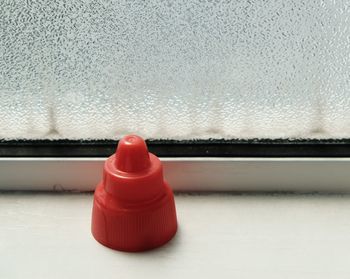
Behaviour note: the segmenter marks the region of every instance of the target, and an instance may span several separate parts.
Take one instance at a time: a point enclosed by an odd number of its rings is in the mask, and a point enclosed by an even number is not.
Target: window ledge
[[[348,274],[348,267],[350,236],[350,196],[288,195],[276,195],[272,196],[258,195],[176,195],[179,229],[175,238],[164,247],[145,253],[127,253],[110,250],[95,241],[90,232],[90,224],[92,201],[92,194],[25,194],[1,193],[0,198],[0,218],[1,222],[0,239],[1,262],[0,267],[0,278],[117,278],[195,278],[199,277],[258,278],[346,278]]]

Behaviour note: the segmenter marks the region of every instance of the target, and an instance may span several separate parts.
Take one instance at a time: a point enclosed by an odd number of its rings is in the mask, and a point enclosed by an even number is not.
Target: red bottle
[[[120,140],[115,154],[107,159],[104,166],[102,182],[97,187],[95,191],[92,218],[92,233],[96,240],[109,248],[125,251],[141,251],[155,248],[168,242],[175,234],[177,230],[177,220],[173,192],[164,180],[161,162],[157,157],[148,151],[145,141],[140,137],[133,135],[129,135]]]

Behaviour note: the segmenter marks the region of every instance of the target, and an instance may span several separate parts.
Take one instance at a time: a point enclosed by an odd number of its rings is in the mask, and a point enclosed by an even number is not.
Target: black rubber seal
[[[337,140],[331,139],[325,140],[307,139],[303,140],[267,139],[260,139],[242,140],[234,139],[230,140],[218,139],[210,139],[206,140],[146,140],[150,151],[160,157],[350,157],[350,139],[341,139]],[[118,141],[108,140],[0,140],[0,157],[107,157],[114,153]]]

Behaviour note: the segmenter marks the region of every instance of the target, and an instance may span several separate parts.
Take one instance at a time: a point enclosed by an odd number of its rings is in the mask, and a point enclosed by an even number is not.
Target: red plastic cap
[[[161,162],[157,157],[148,151],[145,141],[136,135],[129,135],[120,140],[115,154],[108,158],[105,162],[102,181],[95,190],[92,217],[92,233],[96,240],[102,244],[113,249],[125,251],[140,251],[152,249],[162,245],[169,241],[175,235],[177,228],[177,220],[173,192],[164,180]]]

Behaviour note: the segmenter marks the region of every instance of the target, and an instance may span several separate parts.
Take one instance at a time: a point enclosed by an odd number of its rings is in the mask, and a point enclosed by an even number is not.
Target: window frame
[[[350,192],[350,140],[205,140],[185,141],[163,140],[148,140],[149,150],[159,156],[163,163],[165,178],[175,191],[214,191],[263,192]],[[8,141],[2,140],[0,144],[0,190],[33,190],[56,191],[93,191],[101,178],[104,160],[115,151],[117,141],[58,140],[54,141],[44,140],[14,140]]]

